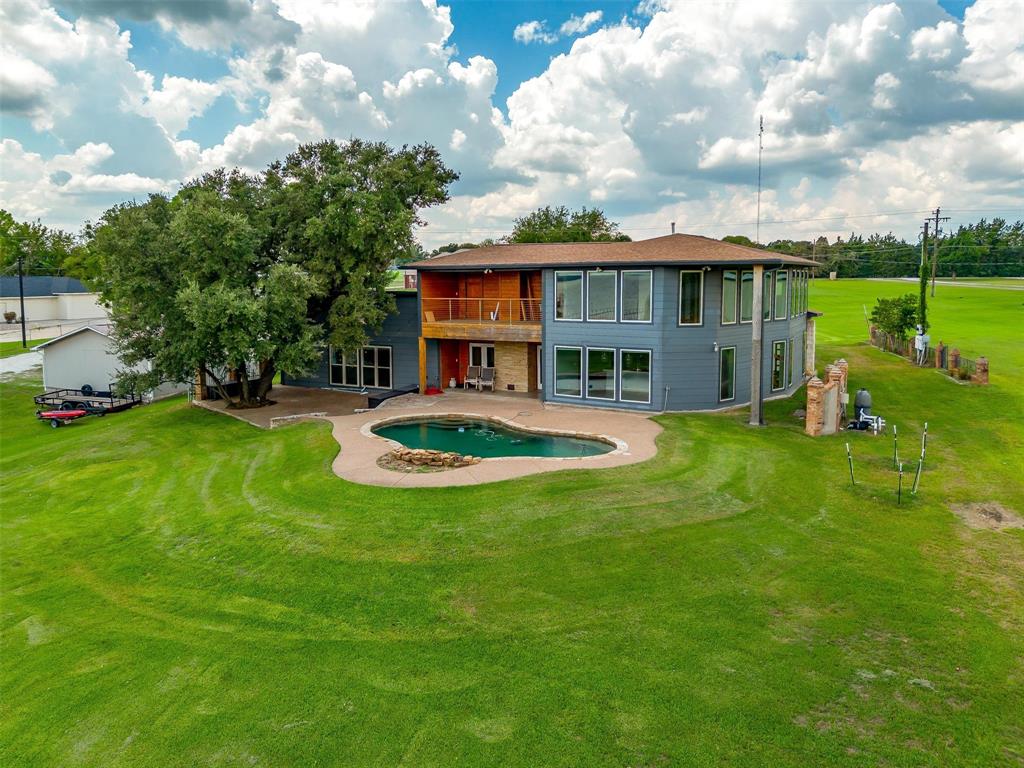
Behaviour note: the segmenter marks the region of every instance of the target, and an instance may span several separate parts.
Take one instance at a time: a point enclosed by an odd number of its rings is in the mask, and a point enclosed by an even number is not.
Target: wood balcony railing
[[[526,324],[539,325],[541,321],[541,300],[532,298],[422,298],[423,322],[431,324],[438,323],[448,323],[495,325],[504,326]]]

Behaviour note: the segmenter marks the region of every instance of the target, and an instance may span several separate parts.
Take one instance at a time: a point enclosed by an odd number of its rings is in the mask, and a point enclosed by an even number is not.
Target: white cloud
[[[548,44],[556,42],[559,37],[555,34],[551,33],[546,26],[546,21],[532,20],[518,24],[513,31],[513,39],[518,42],[525,44],[529,44],[535,42]]]
[[[573,15],[560,26],[559,33],[564,36],[570,36],[582,34],[586,32],[596,24],[600,22],[603,16],[603,12],[599,10],[595,10],[586,13],[581,16]]]

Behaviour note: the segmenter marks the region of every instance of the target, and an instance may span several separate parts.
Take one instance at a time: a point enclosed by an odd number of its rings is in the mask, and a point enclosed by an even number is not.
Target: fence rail
[[[956,380],[982,384],[988,384],[988,360],[984,357],[973,359],[962,356],[957,348],[951,348],[940,341],[936,347],[927,345],[922,359],[918,359],[913,340],[891,335],[872,326],[870,330],[870,344],[884,351],[899,355],[922,367],[934,368]]]
[[[476,323],[498,325],[508,325],[524,323],[537,324],[541,323],[541,300],[532,298],[422,298],[423,321],[428,323],[447,322]]]

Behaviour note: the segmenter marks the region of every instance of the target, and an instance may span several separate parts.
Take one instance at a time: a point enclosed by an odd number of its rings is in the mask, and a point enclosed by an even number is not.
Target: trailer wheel
[[[61,426],[61,422],[60,420],[56,418],[52,418],[51,420],[50,418],[50,426],[55,429]]]
[[[105,410],[101,410],[96,414],[100,417],[102,417],[106,415],[107,411]]]
[[[65,401],[61,403],[59,410],[65,411],[72,410],[76,408],[76,404],[68,401]]]

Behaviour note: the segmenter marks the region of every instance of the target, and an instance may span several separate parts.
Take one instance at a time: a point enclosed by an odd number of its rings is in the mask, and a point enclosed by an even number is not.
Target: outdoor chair
[[[487,387],[489,387],[493,393],[495,386],[495,368],[491,367],[482,367],[478,385],[478,389],[482,390]]]
[[[424,313],[424,318],[427,322],[432,323],[436,322],[435,316],[433,311],[425,310]]]
[[[500,301],[495,307],[495,308],[490,314],[490,318],[491,322],[495,322],[499,319],[500,315]]]
[[[471,385],[474,388],[479,389],[480,380],[481,366],[471,366],[468,367],[466,376],[464,380],[464,389],[468,389]]]

